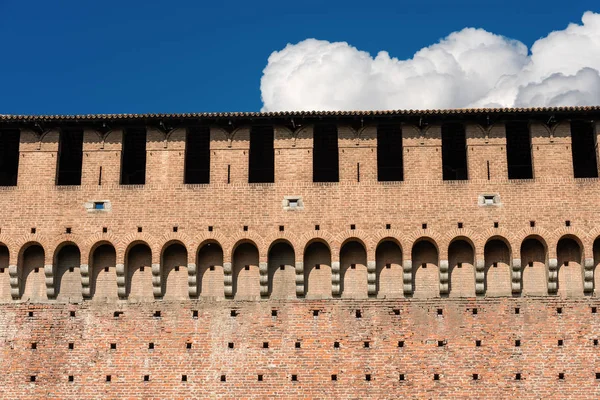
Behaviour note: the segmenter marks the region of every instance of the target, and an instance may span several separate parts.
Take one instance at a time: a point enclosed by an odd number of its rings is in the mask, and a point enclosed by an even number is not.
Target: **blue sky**
[[[205,2],[201,1],[46,1],[0,0],[0,36],[3,50],[0,59],[0,113],[39,114],[176,112],[212,111],[259,111],[261,106],[260,80],[270,54],[285,47],[286,43],[296,43],[308,38],[346,42],[373,55],[382,49],[401,59],[410,58],[415,52],[464,27],[479,27],[491,32],[519,40],[528,46],[551,31],[564,29],[569,22],[580,23],[584,10],[600,11],[596,1],[515,1],[511,0],[399,1],[238,1]]]

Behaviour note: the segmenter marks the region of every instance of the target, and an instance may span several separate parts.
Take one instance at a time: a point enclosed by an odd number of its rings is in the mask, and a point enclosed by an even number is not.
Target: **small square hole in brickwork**
[[[533,261],[529,261],[528,264],[529,267],[533,267],[534,264]]]
[[[457,268],[462,268],[462,263],[460,262],[458,263],[457,264]]]
[[[144,375],[143,377],[143,381],[146,382],[148,382],[150,380],[150,376],[148,375]]]
[[[73,350],[74,348],[74,343],[68,343],[68,348],[69,350]]]
[[[372,377],[371,379],[371,374],[366,374],[365,376],[365,380],[367,381],[371,381]]]
[[[473,380],[477,380],[479,379],[479,375],[475,373],[476,374],[472,374],[472,378]]]
[[[386,224],[386,230],[392,229],[391,228],[391,224]]]
[[[154,342],[153,344],[152,342],[148,344],[148,349],[152,350],[153,348],[154,350]]]
[[[178,232],[178,227],[177,226],[173,226],[173,232],[176,232],[174,233]]]
[[[422,228],[423,230],[427,229],[427,224],[425,223],[422,224]]]
[[[34,227],[32,227],[30,232],[32,233],[30,234],[35,234],[36,232],[36,228]]]
[[[599,340],[597,339],[593,339],[593,344],[594,346],[598,346],[599,342]]]
[[[520,309],[521,308],[517,307],[514,309],[514,313],[516,314],[520,314]]]
[[[122,311],[115,311],[113,314],[114,318],[118,318],[123,315],[124,312]]]
[[[319,315],[319,310],[313,310],[313,316],[315,317]]]
[[[439,316],[443,315],[443,309],[439,308],[437,310],[437,315]]]
[[[208,231],[211,232],[213,231],[213,226],[208,226]]]
[[[144,272],[145,268],[146,267],[142,266],[139,268],[140,272]]]
[[[315,268],[316,270],[320,270],[320,264],[315,264]]]
[[[279,231],[282,232],[284,231],[284,226],[282,225],[279,226]]]
[[[458,222],[457,226],[458,224],[458,229],[462,229],[463,227],[463,223],[462,222]]]
[[[494,222],[493,224],[494,228],[499,228],[499,223],[498,222]]]
[[[427,267],[427,263],[422,263],[421,266],[421,268],[426,269]]]
[[[521,345],[521,341],[519,340],[515,340],[515,347],[520,347]]]
[[[226,382],[226,375],[221,375],[220,377],[220,381],[222,382]]]
[[[192,343],[190,342],[186,342],[186,349],[192,349]]]
[[[559,339],[557,344],[558,346],[562,346],[564,345],[564,341],[561,339]]]
[[[400,348],[404,347],[404,341],[398,341],[398,347]]]
[[[111,375],[106,375],[106,379],[105,377],[106,382],[111,382],[112,378]]]
[[[104,270],[104,272],[109,272],[109,267],[105,267]]]
[[[276,317],[278,314],[278,310],[273,309],[272,311],[271,309],[271,315],[272,317]]]
[[[248,226],[243,226],[243,231],[248,231]]]
[[[400,381],[404,381],[405,379],[405,374],[399,374],[399,379]]]
[[[434,374],[433,379],[437,381],[438,380],[440,379],[440,375],[438,374]]]
[[[361,310],[356,310],[355,313],[355,317],[358,318],[362,318],[362,314]]]
[[[137,227],[137,232],[140,233],[141,233],[143,229],[141,228],[143,227]]]
[[[301,342],[297,342],[299,341],[295,342],[295,348],[297,349],[301,348]]]
[[[391,264],[389,263],[387,263],[385,267],[387,268],[385,269],[391,269]]]
[[[340,348],[340,343],[336,341],[335,343],[334,341],[334,348]]]
[[[598,379],[600,379],[600,372],[596,372],[595,374],[595,378]]]
[[[181,381],[183,382],[187,382],[187,375],[182,375],[181,377]]]
[[[565,374],[563,373],[559,373],[558,375],[558,379],[560,380],[564,380],[565,376]]]
[[[591,313],[595,314],[596,312],[597,314],[597,307],[593,306],[595,307],[591,307]]]
[[[521,380],[521,373],[516,373],[515,376],[515,380]]]
[[[107,227],[103,227],[102,230],[103,233],[107,233],[108,232],[108,228]]]
[[[76,316],[76,312],[75,311],[71,311],[69,312],[70,316],[70,317],[74,317]]]
[[[263,381],[263,376],[262,374],[258,374],[257,379],[260,383],[261,382]]]
[[[356,269],[356,264],[351,264],[350,267],[352,269]]]
[[[6,268],[0,268],[0,273],[4,273],[4,269]]]
[[[298,379],[297,375],[293,374],[292,376],[291,374],[291,381],[298,381]]]
[[[30,378],[30,382],[34,382],[36,381],[36,377],[35,375],[31,375]]]
[[[215,267],[216,266],[213,265],[209,266],[209,270],[212,271],[216,270],[215,269]]]
[[[69,267],[69,272],[72,272],[70,273],[74,272],[74,267]]]
[[[280,270],[285,270],[285,265],[283,264],[280,265]]]
[[[263,349],[268,349],[269,347],[269,343],[267,342],[263,342],[263,346],[262,344]]]
[[[155,311],[153,315],[154,318],[161,318],[161,311]]]
[[[117,344],[115,343],[111,343],[110,345],[110,349],[112,350],[116,350],[117,348]]]
[[[244,269],[247,271],[249,271],[250,267],[249,265],[245,265]]]
[[[33,342],[32,344],[31,342],[31,349],[35,350],[36,348],[37,350],[37,343]]]
[[[566,220],[565,222],[565,226],[569,227],[571,226],[571,222],[570,220]]]
[[[481,347],[481,342],[482,344],[481,340],[476,340],[475,343],[476,347]]]
[[[477,308],[473,308],[472,310],[472,314],[475,315],[479,314],[478,313],[478,309]]]
[[[34,316],[34,312],[33,311],[29,311],[28,313],[28,317],[33,317]]]
[[[198,310],[192,310],[192,318],[196,318],[197,320],[198,316]]]
[[[355,230],[356,229],[356,225],[355,224],[351,224],[350,227],[351,230]]]
[[[531,228],[535,227],[535,221],[530,221],[529,223]]]
[[[557,314],[562,314],[563,310],[562,307],[557,307],[556,310]]]
[[[400,310],[398,309],[393,309],[394,316],[395,314],[396,316],[400,315]]]
[[[229,342],[228,344],[228,348],[231,349],[235,348],[234,347],[234,343],[233,342]]]
[[[333,381],[337,381],[337,376],[336,374],[332,374],[331,376],[331,380]]]
[[[320,230],[320,225],[315,225],[315,229],[316,231]]]
[[[363,344],[364,348],[370,348],[370,342],[366,341],[365,340]]]
[[[67,227],[65,231],[66,234],[70,234],[72,233],[72,229],[71,227]]]
[[[443,347],[445,344],[445,342],[443,341],[438,341],[437,343],[438,347]]]
[[[34,270],[34,273],[39,273],[39,268],[36,267]]]
[[[563,265],[566,266],[570,265],[569,264],[569,261],[564,261]]]
[[[75,381],[74,380],[74,376],[73,375],[69,375],[68,377],[68,381],[71,382]]]

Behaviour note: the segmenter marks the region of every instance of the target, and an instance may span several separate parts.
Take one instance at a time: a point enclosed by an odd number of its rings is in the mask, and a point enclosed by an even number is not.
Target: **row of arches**
[[[368,260],[365,244],[359,238],[350,238],[343,243],[336,261],[327,240],[316,237],[307,243],[300,258],[290,242],[283,239],[273,242],[269,248],[266,262],[261,262],[257,245],[249,239],[240,240],[234,247],[230,262],[225,260],[222,245],[216,240],[205,241],[190,255],[185,244],[175,240],[165,243],[156,262],[149,244],[140,240],[132,242],[126,249],[123,262],[119,263],[114,245],[107,241],[99,241],[90,250],[88,260],[83,260],[80,248],[73,242],[65,242],[57,247],[49,264],[44,246],[37,242],[29,242],[20,250],[17,265],[10,265],[9,249],[0,242],[0,300],[21,299],[39,300],[50,299],[64,300],[81,298],[98,299],[183,299],[200,297],[259,298],[331,298],[404,297],[427,298],[445,296],[454,297],[495,296],[540,296],[552,294],[567,297],[591,295],[600,287],[600,277],[595,273],[600,261],[600,238],[593,243],[593,258],[583,259],[582,246],[577,236],[566,235],[558,240],[554,259],[550,258],[546,242],[540,236],[532,235],[523,240],[518,250],[514,251],[507,240],[500,236],[490,238],[485,244],[482,257],[477,258],[473,243],[468,237],[457,237],[451,241],[446,252],[447,260],[441,259],[438,244],[430,237],[419,238],[407,254],[403,253],[400,243],[392,237],[383,240],[377,245],[374,260]]]

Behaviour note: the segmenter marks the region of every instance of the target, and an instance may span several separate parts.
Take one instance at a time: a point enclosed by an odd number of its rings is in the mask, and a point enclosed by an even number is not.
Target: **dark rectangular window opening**
[[[596,147],[593,123],[586,121],[571,121],[572,156],[574,173],[574,178],[587,178],[598,177],[598,169],[596,151]]]
[[[250,134],[249,167],[249,183],[270,183],[274,182],[274,130],[272,126],[252,126]]]
[[[81,185],[83,150],[83,131],[78,129],[65,129],[60,131],[59,138],[58,161],[58,170],[56,180],[56,185]]]
[[[315,125],[313,132],[313,182],[339,182],[339,164],[338,137],[337,126],[333,124],[324,124],[320,125]]]
[[[123,145],[121,163],[121,179],[120,183],[124,185],[133,184],[145,184],[146,166],[146,129],[142,128],[131,128],[125,130],[123,134]]]
[[[400,125],[396,124],[380,124],[377,129],[377,161],[378,181],[403,181],[403,157],[402,130]]]
[[[508,179],[533,179],[533,173],[531,147],[531,140],[529,128],[527,120],[518,122],[507,122],[505,126],[506,132],[506,146],[508,170]]]
[[[16,130],[0,130],[0,186],[16,186],[17,182],[19,155],[20,131],[15,129]]]
[[[466,135],[465,128],[462,123],[447,123],[442,125],[442,158],[443,180],[468,180],[467,165],[467,158]]]
[[[186,134],[185,165],[184,178],[184,183],[189,184],[208,184],[210,180],[210,131],[209,127],[188,127]]]

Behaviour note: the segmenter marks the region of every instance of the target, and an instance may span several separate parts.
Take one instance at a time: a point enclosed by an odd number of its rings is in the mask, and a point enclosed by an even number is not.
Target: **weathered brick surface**
[[[123,127],[117,124],[105,135],[85,129],[82,186],[55,187],[59,131],[50,129],[40,136],[25,126],[21,133],[18,187],[0,187],[0,369],[0,385],[6,398],[400,398],[599,398],[598,321],[591,307],[598,307],[600,247],[597,213],[600,190],[598,179],[574,179],[569,124],[564,121],[550,128],[534,121],[531,125],[534,180],[507,180],[505,127],[501,121],[488,128],[466,124],[469,181],[442,181],[440,124],[403,125],[404,182],[377,182],[377,136],[375,126],[340,123],[338,131],[340,183],[312,183],[312,125],[275,128],[275,183],[248,185],[249,126],[211,127],[210,185],[184,185],[185,129],[178,127],[165,134],[154,126],[147,129],[146,185],[119,186]],[[281,205],[286,196],[301,196],[305,208],[289,212]],[[83,205],[102,200],[111,202],[110,211],[90,212]],[[480,195],[498,194],[501,205],[481,206]],[[586,294],[584,279],[593,284]]]

